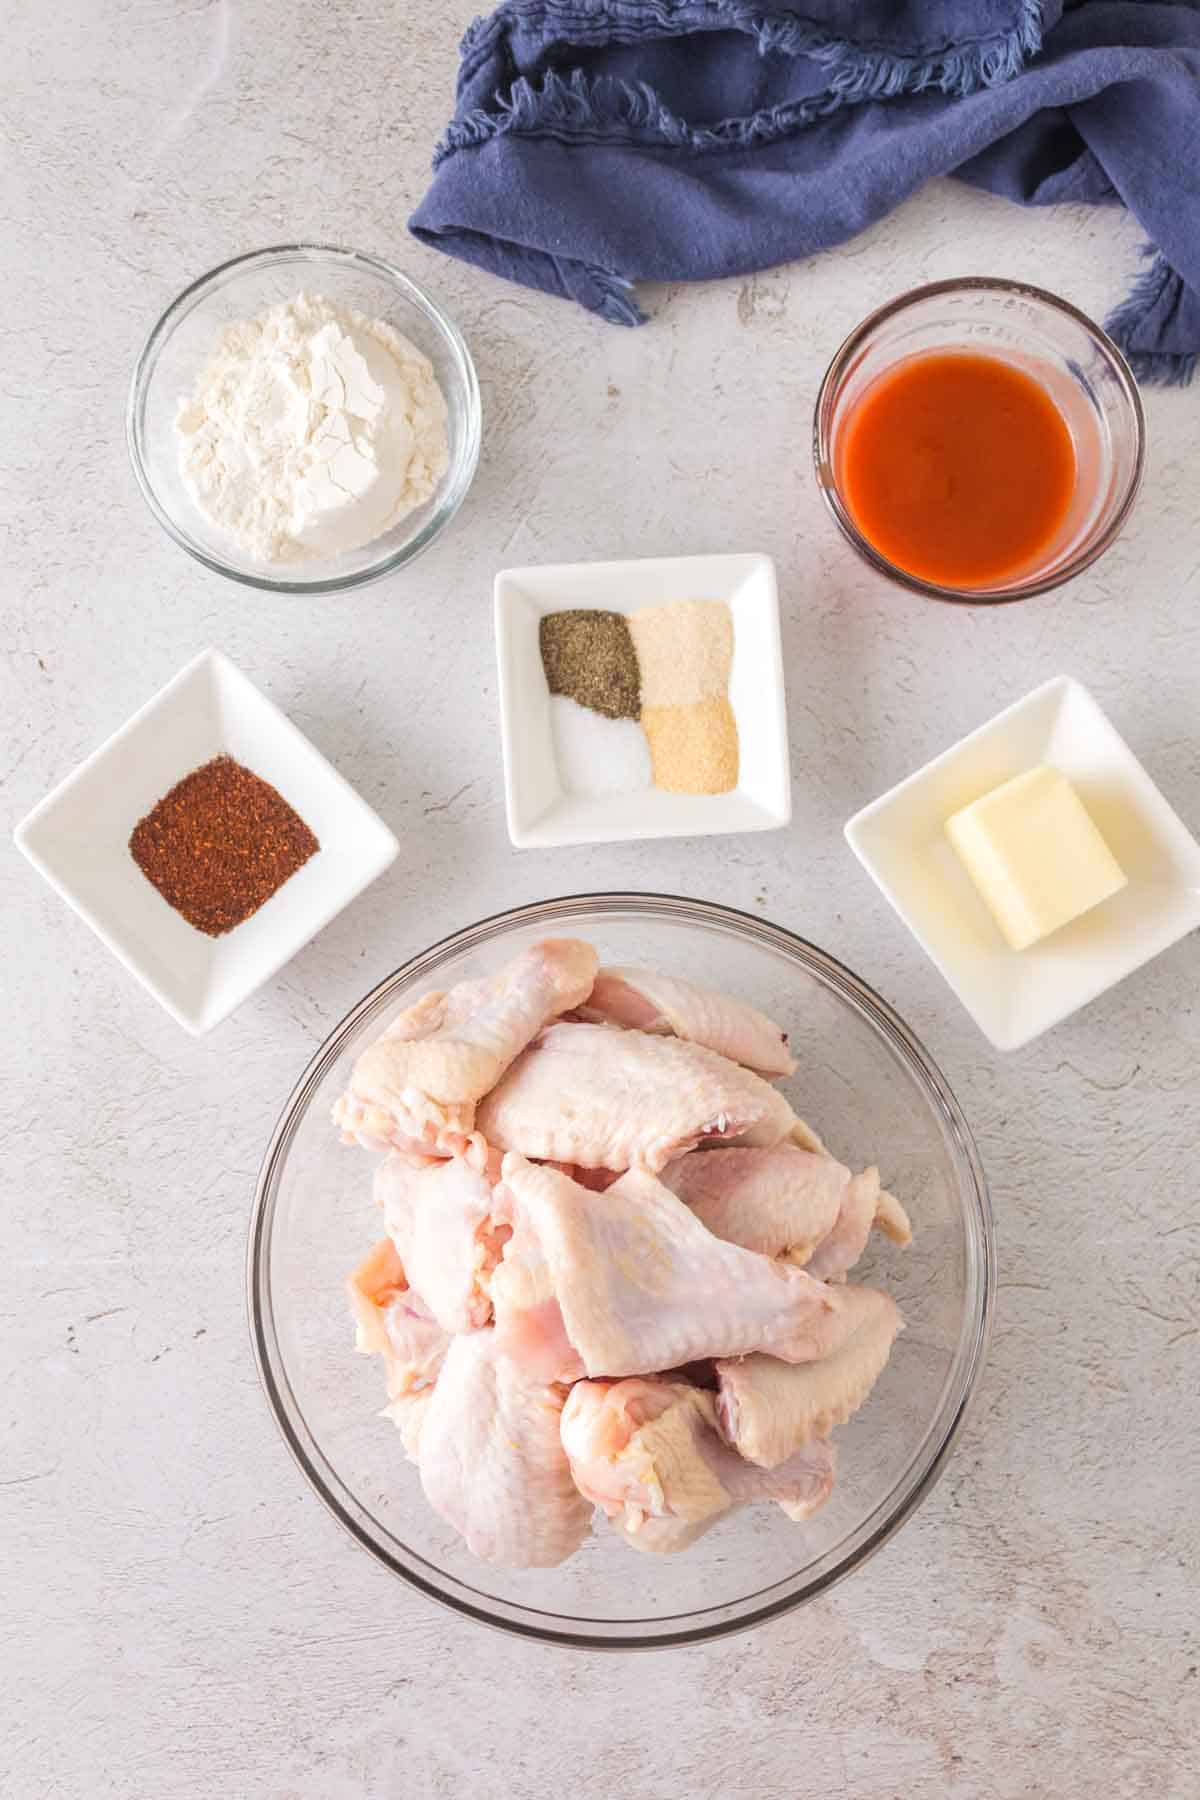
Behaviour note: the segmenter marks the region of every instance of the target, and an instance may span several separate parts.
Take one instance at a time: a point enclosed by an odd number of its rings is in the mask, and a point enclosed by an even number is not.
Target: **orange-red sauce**
[[[1069,427],[1048,392],[1029,374],[997,357],[963,350],[916,353],[877,378],[854,405],[839,437],[836,476],[842,498],[860,532],[886,558],[912,575],[949,587],[983,587],[1008,579],[1035,565],[1057,536],[1072,500],[1077,464]]]

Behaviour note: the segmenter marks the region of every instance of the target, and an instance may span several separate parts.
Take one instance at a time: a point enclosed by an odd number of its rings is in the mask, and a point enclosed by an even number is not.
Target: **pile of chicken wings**
[[[422,996],[360,1056],[333,1116],[345,1140],[382,1154],[373,1181],[385,1233],[349,1281],[359,1349],[383,1358],[390,1416],[433,1508],[482,1560],[514,1568],[556,1566],[584,1543],[598,1508],[635,1549],[680,1551],[739,1506],[764,1501],[803,1521],[829,1497],[836,1467],[830,1433],[863,1404],[888,1360],[902,1317],[887,1293],[846,1281],[874,1226],[901,1246],[912,1238],[907,1215],[871,1166],[857,1175],[832,1157],[772,1082],[795,1072],[785,1032],[756,1008],[691,982],[636,968],[601,967],[594,947],[577,939],[547,939],[528,948],[493,976]]]

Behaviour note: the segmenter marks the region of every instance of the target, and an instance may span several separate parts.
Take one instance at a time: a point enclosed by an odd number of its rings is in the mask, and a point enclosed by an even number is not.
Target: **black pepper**
[[[566,610],[542,616],[539,628],[539,648],[551,695],[567,695],[579,704],[612,719],[640,717],[640,668],[626,616],[605,610]]]

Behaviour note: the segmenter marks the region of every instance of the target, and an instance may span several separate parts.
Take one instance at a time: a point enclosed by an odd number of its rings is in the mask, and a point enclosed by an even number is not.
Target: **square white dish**
[[[844,830],[853,851],[994,1046],[1003,1051],[1017,1050],[1200,926],[1200,847],[1087,690],[1073,678],[1059,677],[1040,687],[855,815]],[[1012,777],[1043,762],[1061,771],[1071,782],[1129,880],[1122,891],[1033,947],[1017,953],[1009,948],[943,830],[947,817]]]
[[[392,862],[399,848],[393,834],[286,716],[223,653],[210,649],[200,654],[40,803],[17,827],[14,838],[21,851],[139,981],[186,1029],[198,1035],[213,1027],[279,969]],[[321,848],[246,921],[220,938],[207,937],[175,911],[137,867],[127,845],[135,825],[186,773],[226,752],[276,788],[315,834]]]
[[[771,558],[761,554],[720,555],[539,566],[501,571],[495,578],[494,606],[507,819],[511,842],[519,848],[766,830],[786,825],[792,816],[785,692],[775,569]],[[682,599],[725,600],[733,616],[734,646],[729,695],[740,739],[738,787],[723,796],[682,795],[653,789],[596,799],[563,791],[551,736],[550,698],[538,644],[541,616],[560,610],[597,608],[623,613]]]

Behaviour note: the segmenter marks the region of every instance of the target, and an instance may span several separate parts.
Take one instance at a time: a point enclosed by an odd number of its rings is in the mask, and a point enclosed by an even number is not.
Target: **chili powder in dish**
[[[138,868],[166,900],[194,928],[213,938],[228,933],[250,917],[321,848],[315,835],[275,788],[228,755],[220,755],[191,772],[175,785],[135,827],[128,844]]]

